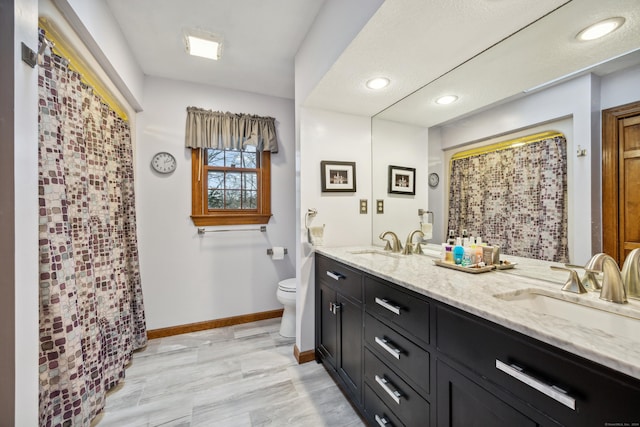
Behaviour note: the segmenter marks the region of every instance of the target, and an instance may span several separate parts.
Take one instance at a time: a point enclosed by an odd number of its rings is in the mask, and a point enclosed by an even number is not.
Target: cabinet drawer
[[[458,361],[521,401],[521,407],[530,406],[565,425],[605,425],[614,419],[626,422],[638,422],[640,415],[638,404],[640,400],[640,382],[602,366],[471,315],[454,310],[437,307],[436,343],[439,351]],[[556,386],[566,392],[558,391]]]
[[[366,383],[375,393],[379,398],[400,420],[404,424],[408,426],[428,426],[430,422],[430,408],[429,403],[425,400],[399,376],[390,368],[381,361],[371,352],[365,348],[365,379]]]
[[[382,401],[367,384],[364,391],[364,408],[368,418],[371,422],[373,426],[388,427],[404,427],[404,425]]]
[[[419,341],[425,345],[429,345],[429,322],[430,304],[426,301],[399,290],[392,286],[369,277],[365,277],[365,307],[366,311],[387,320],[392,324],[408,334],[412,335]]]
[[[429,386],[430,382],[430,354],[426,351],[397,332],[376,319],[368,313],[365,317],[365,344],[380,358],[390,367],[409,381],[413,387],[427,396],[430,392]]]
[[[332,259],[317,254],[316,259],[316,273],[318,278],[332,287],[337,290],[340,294],[349,296],[360,302],[362,301],[362,273]]]

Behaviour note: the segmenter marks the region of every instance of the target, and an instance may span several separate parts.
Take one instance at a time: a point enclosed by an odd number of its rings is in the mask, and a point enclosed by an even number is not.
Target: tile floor
[[[314,427],[319,426],[365,426],[322,366],[314,362],[298,365],[293,355],[294,339],[283,338],[278,334],[280,318],[152,340],[145,350],[135,353],[132,364],[127,370],[124,382],[108,394],[105,409],[92,424],[96,427],[179,426],[183,427],[288,426]]]

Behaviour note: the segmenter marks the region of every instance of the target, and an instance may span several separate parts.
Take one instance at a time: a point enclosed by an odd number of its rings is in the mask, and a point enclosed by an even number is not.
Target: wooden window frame
[[[192,211],[191,218],[195,226],[241,225],[248,224],[267,224],[271,216],[271,164],[269,151],[260,151],[260,168],[258,168],[258,187],[257,208],[249,210],[245,209],[231,210],[209,210],[207,195],[207,169],[204,163],[204,148],[194,148],[191,153],[192,159]]]

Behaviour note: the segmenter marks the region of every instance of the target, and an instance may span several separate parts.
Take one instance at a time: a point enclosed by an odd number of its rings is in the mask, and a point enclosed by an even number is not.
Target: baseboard
[[[282,317],[283,309],[268,311],[248,314],[200,322],[164,328],[149,330],[147,332],[147,339],[153,339],[188,333],[217,328],[268,319]]]
[[[315,359],[315,351],[313,350],[309,350],[304,352],[300,352],[297,346],[298,345],[294,345],[294,355],[299,364],[308,363],[306,362],[314,361]]]

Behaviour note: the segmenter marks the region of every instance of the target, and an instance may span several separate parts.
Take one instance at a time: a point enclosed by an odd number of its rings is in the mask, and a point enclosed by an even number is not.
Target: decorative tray
[[[492,270],[497,267],[495,265],[491,265],[483,267],[463,266],[439,260],[433,260],[435,265],[456,270],[461,271],[468,273],[474,274],[487,272]]]

